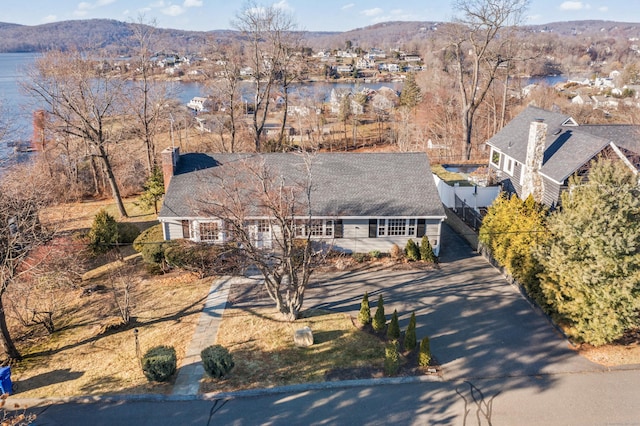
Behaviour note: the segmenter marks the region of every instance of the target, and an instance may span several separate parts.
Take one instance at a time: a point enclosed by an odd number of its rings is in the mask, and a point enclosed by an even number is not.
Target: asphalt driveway
[[[397,308],[403,330],[412,311],[416,311],[418,340],[426,335],[430,336],[432,352],[442,366],[445,380],[512,377],[574,372],[601,371],[605,369],[578,355],[541,312],[533,308],[517,289],[508,283],[498,270],[470,248],[465,241],[448,227],[444,226],[440,269],[431,271],[406,270],[402,271],[370,270],[320,275],[316,275],[314,285],[308,289],[305,306],[348,312],[357,315],[364,290],[368,292],[373,314],[378,295],[383,295],[387,317]]]

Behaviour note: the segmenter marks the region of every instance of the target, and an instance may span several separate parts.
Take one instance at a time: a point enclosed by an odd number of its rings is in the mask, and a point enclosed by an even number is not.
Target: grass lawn
[[[138,362],[134,332],[134,328],[138,329],[140,354],[153,346],[162,344],[175,346],[179,365],[192,336],[206,296],[212,283],[212,278],[199,280],[189,273],[174,273],[159,277],[134,274],[130,268],[127,276],[134,281],[131,294],[133,323],[121,329],[103,332],[105,325],[117,320],[114,298],[109,286],[110,274],[90,279],[75,291],[72,303],[67,306],[59,324],[60,329],[50,336],[36,329],[25,331],[24,337],[17,342],[24,359],[12,368],[12,379],[16,386],[17,396],[21,398],[125,393],[129,394],[170,392],[172,384],[150,384],[144,376]],[[131,268],[144,271],[139,258],[127,262]],[[88,293],[88,288],[102,288]]]
[[[217,343],[227,347],[234,358],[235,366],[228,377],[220,380],[207,378],[202,382],[201,391],[208,392],[270,387],[310,382],[323,382],[337,370],[365,370],[376,376],[382,370],[384,357],[384,342],[378,338],[357,328],[348,315],[317,310],[304,311],[302,317],[293,323],[276,320],[274,308],[264,308],[252,310],[233,308],[225,311],[222,324],[218,332]],[[306,349],[294,346],[293,337],[295,330],[309,326],[314,333],[314,344]]]

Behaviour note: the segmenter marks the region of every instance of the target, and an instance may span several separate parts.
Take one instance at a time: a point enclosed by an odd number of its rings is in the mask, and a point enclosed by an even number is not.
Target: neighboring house
[[[320,153],[313,156],[311,168],[311,217],[310,228],[300,230],[300,237],[305,237],[310,231],[313,240],[323,242],[325,247],[341,251],[366,253],[375,250],[388,253],[394,244],[404,248],[409,238],[419,240],[426,234],[437,255],[441,246],[441,225],[445,218],[445,212],[432,176],[427,156],[423,153]],[[182,239],[220,243],[230,239],[225,232],[225,224],[218,218],[204,214],[204,201],[211,198],[212,188],[224,181],[226,176],[234,176],[246,162],[262,162],[277,176],[288,182],[306,181],[306,165],[303,156],[293,153],[243,154],[179,154],[178,148],[166,148],[162,154],[163,173],[167,190],[158,219],[162,223],[165,240]],[[254,205],[256,199],[246,199],[246,225],[255,231],[257,242],[263,247],[270,248],[274,232],[279,232],[259,206]]]
[[[381,86],[371,98],[371,104],[374,110],[381,111],[390,111],[394,108],[399,104],[399,96],[395,90],[391,88],[386,86]]]
[[[342,74],[352,73],[353,71],[353,66],[351,65],[340,65],[336,66],[336,72]]]
[[[637,173],[640,166],[640,126],[628,125],[580,125],[569,116],[529,106],[486,143],[491,147],[489,166],[496,171],[505,191],[516,194],[523,199],[531,194],[538,201],[552,207],[559,205],[561,192],[568,188],[569,179],[573,174],[587,175],[590,162],[600,156],[619,159],[622,167],[628,167]]]
[[[615,98],[608,96],[592,96],[593,104],[593,109],[617,109],[619,105],[619,100]]]
[[[205,110],[205,104],[207,100],[207,98],[203,97],[194,97],[187,103],[187,107],[197,112],[201,112]]]
[[[593,102],[591,100],[588,96],[584,95],[578,94],[571,99],[572,104],[581,105],[589,105]]]

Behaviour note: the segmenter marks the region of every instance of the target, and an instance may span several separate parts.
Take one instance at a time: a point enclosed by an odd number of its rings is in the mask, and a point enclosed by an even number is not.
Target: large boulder
[[[313,334],[311,329],[308,326],[301,329],[296,330],[294,336],[294,342],[296,346],[301,347],[308,347],[313,345]]]

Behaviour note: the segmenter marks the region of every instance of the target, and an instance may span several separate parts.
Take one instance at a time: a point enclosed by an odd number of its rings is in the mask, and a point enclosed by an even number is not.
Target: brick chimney
[[[161,152],[162,169],[164,182],[165,192],[168,188],[171,180],[174,173],[180,157],[179,147],[168,147]]]
[[[44,151],[46,139],[46,133],[45,135],[46,125],[46,112],[40,109],[33,112],[33,134],[31,140],[31,148],[35,151]]]
[[[529,132],[526,158],[524,167],[522,171],[523,175],[521,197],[524,201],[531,194],[536,202],[542,203],[544,191],[544,184],[539,172],[543,164],[544,153],[547,133],[547,124],[541,119],[537,119],[531,122]]]

